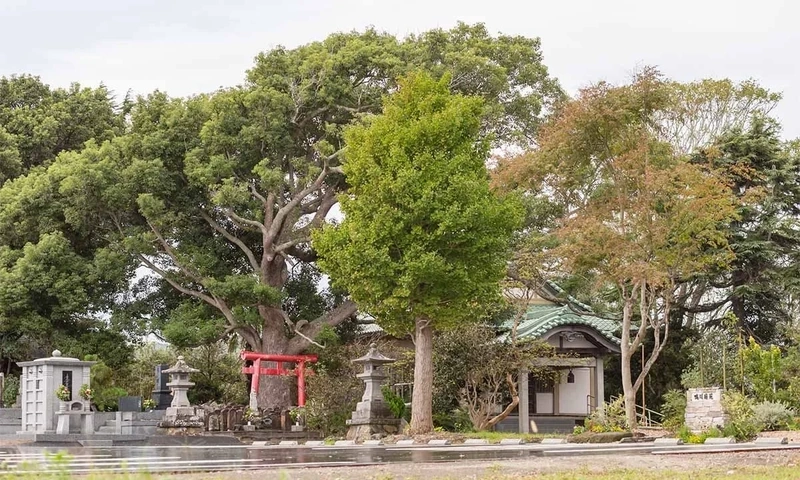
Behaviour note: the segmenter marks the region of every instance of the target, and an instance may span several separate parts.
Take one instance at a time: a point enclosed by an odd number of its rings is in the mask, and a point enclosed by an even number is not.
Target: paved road
[[[800,444],[777,446],[766,446],[742,444],[734,445],[658,447],[652,444],[558,445],[529,444],[516,446],[488,445],[484,446],[340,447],[272,447],[216,446],[142,447],[62,448],[28,446],[0,447],[0,460],[7,468],[6,472],[17,470],[66,469],[75,473],[85,473],[101,471],[116,472],[193,472],[298,468],[303,467],[371,465],[408,462],[417,463],[454,462],[462,460],[497,462],[506,459],[522,459],[542,456],[635,455],[730,452],[735,451],[759,451],[800,449]]]

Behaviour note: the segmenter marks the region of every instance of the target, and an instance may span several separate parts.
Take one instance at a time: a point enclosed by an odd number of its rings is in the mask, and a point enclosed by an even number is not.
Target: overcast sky
[[[290,47],[320,39],[335,31],[358,29],[371,25],[399,36],[436,27],[451,28],[457,21],[484,22],[490,31],[541,37],[545,63],[569,92],[598,80],[623,81],[640,65],[656,65],[667,75],[682,82],[707,77],[754,78],[767,88],[784,92],[784,99],[775,113],[784,123],[784,138],[800,137],[800,68],[796,57],[800,44],[800,2],[789,0],[673,0],[669,1],[629,0],[403,0],[294,0],[0,0],[0,75],[32,72],[53,86],[65,86],[74,81],[89,85],[103,83],[122,96],[129,88],[139,94],[161,89],[176,97],[240,84],[256,53],[280,44]]]

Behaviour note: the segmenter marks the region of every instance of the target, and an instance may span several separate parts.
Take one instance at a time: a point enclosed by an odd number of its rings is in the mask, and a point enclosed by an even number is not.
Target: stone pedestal
[[[162,371],[170,375],[170,382],[165,385],[173,391],[173,398],[170,406],[166,410],[163,420],[157,426],[164,429],[168,435],[202,434],[205,426],[205,409],[191,406],[187,394],[189,388],[195,385],[189,379],[190,374],[200,371],[188,366],[185,362],[183,356],[179,356],[176,364],[172,368]]]
[[[722,397],[723,389],[718,387],[713,387],[709,388],[695,388],[687,390],[687,403],[685,417],[685,424],[692,432],[698,432],[706,430],[712,427],[724,427],[726,420],[721,401]]]
[[[347,423],[350,427],[347,434],[347,439],[360,441],[369,440],[375,435],[385,436],[398,433],[400,419],[393,418],[392,414],[387,405],[381,391],[381,383],[386,377],[381,370],[381,366],[396,361],[384,356],[377,351],[375,344],[371,344],[369,352],[364,356],[354,360],[353,363],[362,364],[364,368],[363,373],[356,375],[365,382],[365,391],[361,402],[359,402]]]

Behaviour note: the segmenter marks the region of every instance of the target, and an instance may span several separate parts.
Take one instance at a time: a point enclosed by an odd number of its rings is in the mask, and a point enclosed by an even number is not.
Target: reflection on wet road
[[[243,446],[113,447],[101,448],[71,448],[18,446],[0,448],[0,460],[8,470],[52,469],[57,468],[67,469],[76,473],[101,470],[106,471],[145,471],[149,472],[182,471],[238,470],[318,466],[347,466],[402,462],[426,463],[465,460],[495,460],[528,457],[542,452],[529,448],[492,446],[472,447],[378,447],[372,448],[360,447],[338,448],[327,447],[309,448],[284,448],[278,447],[250,448]]]

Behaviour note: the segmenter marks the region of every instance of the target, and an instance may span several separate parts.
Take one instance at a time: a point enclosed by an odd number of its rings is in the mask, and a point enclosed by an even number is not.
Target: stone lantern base
[[[205,426],[205,410],[198,407],[168,407],[163,420],[158,423],[159,429],[164,429],[163,433],[170,435],[197,435],[203,433]]]
[[[393,418],[392,415],[385,402],[381,400],[366,400],[358,403],[356,409],[352,414],[352,418],[346,422],[350,427],[346,437],[349,440],[362,441],[373,439],[373,435],[387,436],[399,433],[400,419]]]
[[[374,435],[378,435],[382,437],[398,434],[401,420],[392,418],[386,418],[382,419],[377,419],[347,420],[349,427],[346,437],[347,440],[364,441],[372,439]]]

